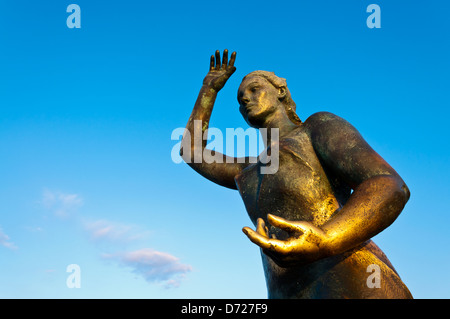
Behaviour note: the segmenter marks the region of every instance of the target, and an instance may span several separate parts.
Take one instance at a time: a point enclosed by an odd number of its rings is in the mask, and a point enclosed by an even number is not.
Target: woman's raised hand
[[[218,92],[222,89],[227,81],[235,71],[234,63],[236,58],[236,52],[232,53],[229,62],[228,59],[228,51],[226,48],[223,53],[222,63],[221,64],[220,51],[218,50],[211,56],[210,61],[210,67],[208,73],[204,79],[203,84],[208,86]]]

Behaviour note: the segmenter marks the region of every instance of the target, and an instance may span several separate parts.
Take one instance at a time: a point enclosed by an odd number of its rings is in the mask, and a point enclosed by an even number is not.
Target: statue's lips
[[[247,104],[245,107],[246,114],[247,113],[249,113],[252,109],[253,108],[258,105],[256,104]]]

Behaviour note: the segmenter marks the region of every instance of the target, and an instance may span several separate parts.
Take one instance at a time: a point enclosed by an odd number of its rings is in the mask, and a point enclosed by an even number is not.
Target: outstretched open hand
[[[226,48],[223,53],[223,58],[221,63],[220,55],[220,51],[218,49],[215,53],[215,55],[212,55],[210,61],[210,68],[208,73],[204,79],[203,84],[208,86],[217,91],[221,90],[224,86],[227,81],[235,71],[234,63],[236,58],[236,52],[232,53],[229,62],[228,59],[228,51]]]
[[[276,239],[274,235],[271,239],[268,230],[263,219],[258,218],[256,232],[248,227],[244,227],[243,231],[253,243],[261,247],[264,253],[273,259],[275,263],[282,267],[286,267],[303,264],[315,261],[327,255],[327,251],[326,247],[329,239],[325,232],[319,228],[308,222],[293,222],[274,215],[268,214],[266,219],[274,226],[282,229],[291,234],[289,238],[285,240]]]

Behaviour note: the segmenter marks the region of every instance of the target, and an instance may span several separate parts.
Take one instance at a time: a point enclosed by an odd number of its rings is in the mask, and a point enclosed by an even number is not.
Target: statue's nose
[[[249,99],[247,96],[243,96],[241,100],[241,102],[244,106],[247,105],[250,100]]]

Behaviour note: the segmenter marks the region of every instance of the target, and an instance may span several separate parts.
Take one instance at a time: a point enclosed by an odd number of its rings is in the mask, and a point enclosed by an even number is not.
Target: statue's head
[[[258,128],[262,126],[266,118],[277,112],[284,112],[291,121],[295,124],[300,124],[301,122],[295,111],[296,106],[287,87],[286,80],[276,76],[273,72],[263,71],[254,71],[245,76],[242,81],[238,91],[238,101],[240,105],[240,111],[247,123],[251,126]]]

